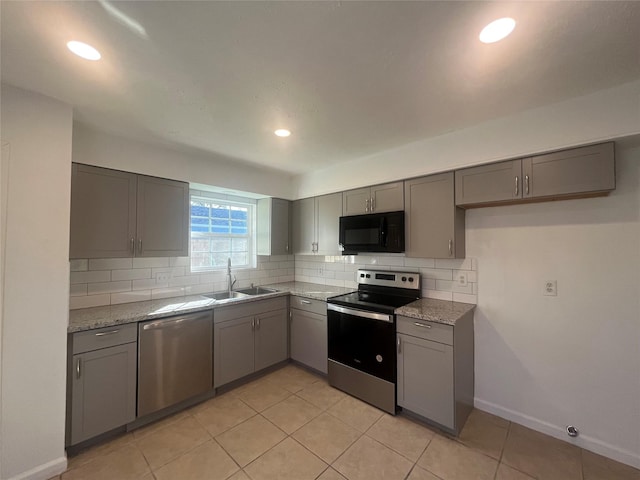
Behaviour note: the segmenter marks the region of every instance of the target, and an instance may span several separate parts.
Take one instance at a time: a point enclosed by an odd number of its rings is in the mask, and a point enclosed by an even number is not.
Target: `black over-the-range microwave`
[[[381,213],[339,217],[339,239],[344,255],[349,255],[367,252],[377,252],[400,253],[405,251],[405,218],[404,211],[397,211],[393,212]]]

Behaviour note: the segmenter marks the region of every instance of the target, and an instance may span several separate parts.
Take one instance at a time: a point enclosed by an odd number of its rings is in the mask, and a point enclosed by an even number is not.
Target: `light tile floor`
[[[125,480],[132,479],[155,480],[377,480],[531,480],[640,480],[640,471],[478,410],[471,414],[459,438],[455,439],[401,415],[391,416],[328,386],[327,381],[292,364],[275,372],[185,411],[92,448],[69,459],[69,469],[56,480]]]

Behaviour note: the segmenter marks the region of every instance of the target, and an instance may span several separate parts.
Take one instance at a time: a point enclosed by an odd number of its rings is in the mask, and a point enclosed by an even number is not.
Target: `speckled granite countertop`
[[[412,318],[430,321],[450,325],[455,325],[457,320],[461,318],[466,313],[474,309],[477,305],[471,304],[433,299],[423,298],[395,310],[396,314]]]
[[[291,294],[323,301],[332,296],[350,292],[355,289],[300,282],[288,282],[263,286],[279,290],[274,293],[237,298],[230,301],[220,302],[201,295],[196,295],[184,297],[177,297],[148,301],[71,310],[69,317],[68,333],[76,332],[136,322],[212,309],[218,306],[225,306],[256,301]]]

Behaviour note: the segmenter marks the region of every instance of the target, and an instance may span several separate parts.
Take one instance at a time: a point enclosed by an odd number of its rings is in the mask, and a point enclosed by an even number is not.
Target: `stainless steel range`
[[[396,326],[395,309],[420,298],[420,272],[403,272],[368,270],[357,270],[358,291],[327,299],[328,327],[328,374],[329,384],[392,414],[396,413]]]

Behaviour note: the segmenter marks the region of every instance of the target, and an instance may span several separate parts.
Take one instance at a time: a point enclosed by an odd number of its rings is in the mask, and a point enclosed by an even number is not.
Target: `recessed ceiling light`
[[[516,23],[513,18],[505,17],[494,21],[484,27],[479,36],[480,41],[484,43],[493,43],[501,40],[508,36],[512,32],[515,27]]]
[[[100,59],[101,55],[98,50],[91,46],[85,43],[77,41],[69,41],[67,44],[67,48],[73,53],[85,59],[95,61]]]
[[[287,137],[291,135],[291,133],[289,130],[285,129],[278,129],[274,131],[275,135],[279,136],[280,137]]]

